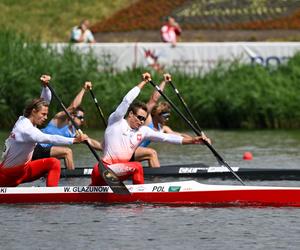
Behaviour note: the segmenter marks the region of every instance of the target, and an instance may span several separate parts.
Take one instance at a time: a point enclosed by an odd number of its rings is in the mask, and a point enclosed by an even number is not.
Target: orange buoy
[[[251,152],[245,152],[243,156],[243,159],[246,160],[252,160],[253,158],[253,156]]]

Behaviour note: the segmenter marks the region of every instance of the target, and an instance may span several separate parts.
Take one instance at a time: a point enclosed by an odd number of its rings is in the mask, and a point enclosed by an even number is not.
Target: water
[[[120,205],[104,206],[99,204],[77,205],[57,205],[0,205],[1,224],[0,239],[0,249],[169,249],[299,249],[299,228],[300,209],[294,208],[219,208],[185,207],[142,205]],[[208,135],[212,138],[216,149],[232,167],[279,168],[299,168],[300,132],[296,131],[229,131],[208,131]],[[217,166],[216,161],[209,150],[202,146],[179,146],[160,144],[152,144],[158,151],[162,164],[202,162]],[[77,167],[91,166],[96,162],[92,155],[84,145],[75,145],[73,148]],[[250,185],[299,186],[299,181],[244,181]],[[85,185],[89,183],[89,179],[68,179],[60,181],[62,185]],[[200,181],[204,183],[215,184],[238,184],[233,180],[227,180],[214,179]],[[245,151],[251,151],[254,157],[253,161],[243,161],[242,156]],[[147,179],[147,182],[160,181],[173,181],[179,179],[171,178]],[[8,133],[2,132],[0,138],[2,142]],[[93,137],[100,138],[101,134],[90,132]],[[34,182],[35,185],[44,185],[42,180]],[[179,178],[184,181],[189,178]]]

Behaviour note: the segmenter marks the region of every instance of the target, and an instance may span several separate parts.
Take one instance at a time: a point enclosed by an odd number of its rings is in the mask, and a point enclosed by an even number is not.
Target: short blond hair
[[[171,107],[169,103],[167,102],[159,102],[157,105],[156,104],[152,110],[151,114],[152,116],[159,115],[161,113],[165,112],[169,112],[171,111]]]

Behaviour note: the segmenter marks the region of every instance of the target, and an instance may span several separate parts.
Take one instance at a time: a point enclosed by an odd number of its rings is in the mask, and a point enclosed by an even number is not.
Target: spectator
[[[173,17],[169,16],[167,19],[167,23],[161,27],[161,37],[162,41],[167,43],[171,43],[174,48],[176,45],[177,40],[177,36],[181,36],[180,35],[182,31],[179,25],[175,20]]]
[[[94,37],[92,33],[89,29],[90,23],[87,19],[86,19],[82,21],[79,26],[77,26],[73,27],[71,34],[71,42],[78,43],[95,43],[95,41]]]

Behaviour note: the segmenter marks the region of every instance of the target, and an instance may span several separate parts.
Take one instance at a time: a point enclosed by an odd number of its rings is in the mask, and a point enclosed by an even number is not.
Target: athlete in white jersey
[[[41,80],[44,85],[41,98],[35,99],[25,108],[23,117],[21,115],[15,124],[12,131],[6,141],[4,151],[2,157],[2,161],[0,165],[0,186],[16,186],[21,183],[35,180],[47,174],[47,186],[57,186],[60,178],[60,161],[54,158],[48,158],[40,160],[31,161],[32,153],[37,142],[42,143],[69,144],[80,142],[88,138],[85,134],[77,138],[68,138],[56,135],[50,135],[42,133],[36,126],[41,124],[47,119],[48,109],[48,105],[51,99],[51,93],[47,86],[46,86],[50,80],[50,76],[42,75]]]
[[[168,134],[152,130],[152,129],[146,126],[142,126],[147,118],[148,113],[146,104],[137,102],[132,104],[132,103],[139,94],[141,89],[151,80],[151,75],[148,73],[144,73],[142,82],[128,92],[121,103],[117,108],[116,111],[111,114],[108,121],[108,126],[105,131],[103,147],[104,155],[102,159],[103,163],[110,167],[120,178],[122,181],[132,175],[133,184],[144,184],[143,170],[142,165],[138,162],[129,162],[134,152],[141,142],[145,139],[158,142],[166,142],[174,144],[198,144],[203,142],[202,136],[186,138],[173,134]],[[94,167],[92,175],[92,185],[104,185],[105,183],[101,176],[101,172],[99,174],[98,163]]]

